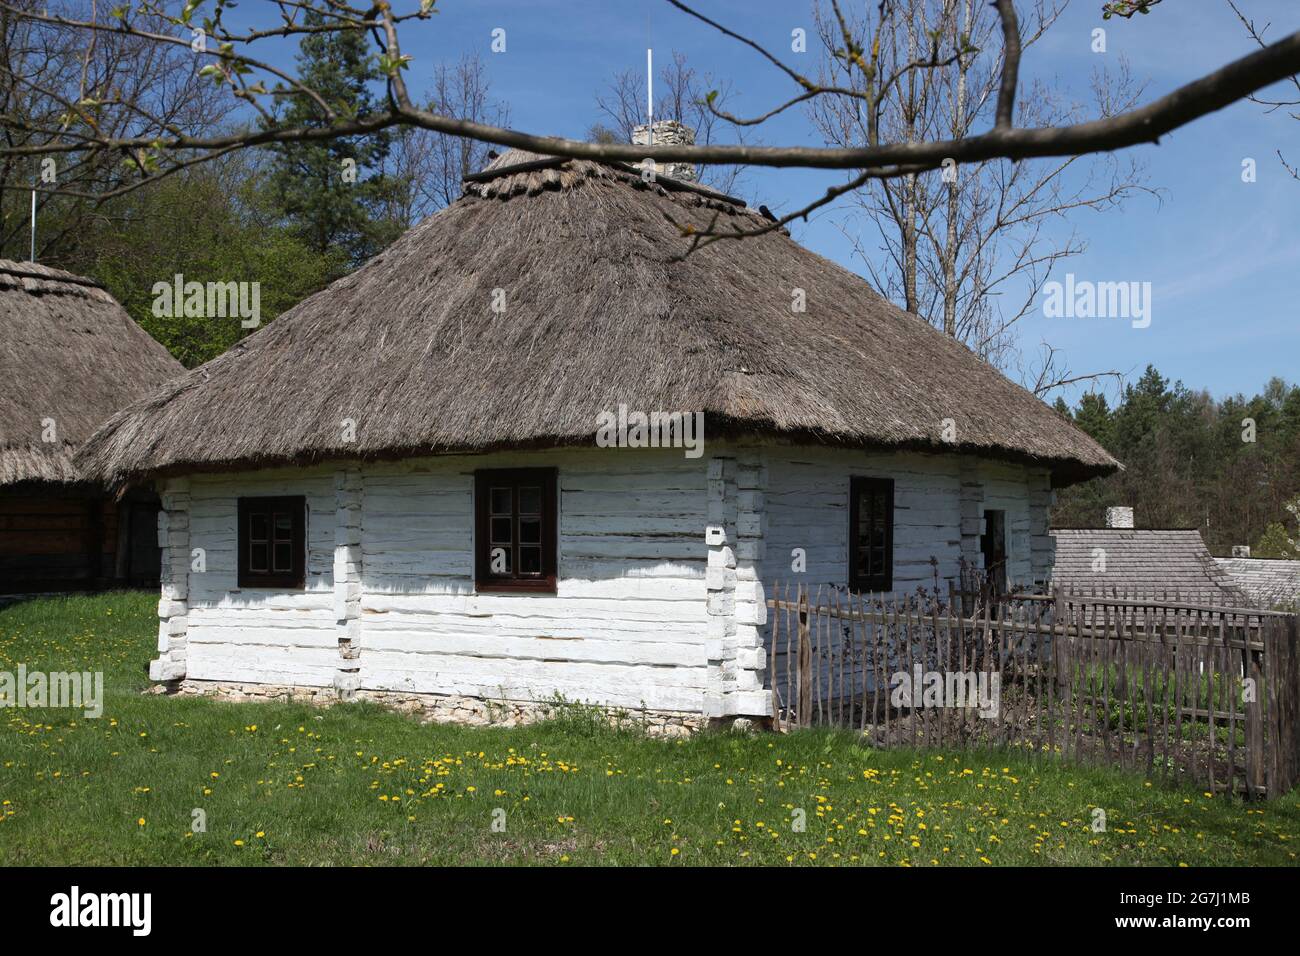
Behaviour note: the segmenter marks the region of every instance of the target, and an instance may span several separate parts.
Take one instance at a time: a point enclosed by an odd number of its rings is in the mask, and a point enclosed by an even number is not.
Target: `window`
[[[849,584],[853,590],[867,592],[884,592],[892,590],[893,504],[894,488],[892,479],[852,477],[850,485]]]
[[[241,588],[269,588],[300,589],[305,586],[305,540],[306,506],[304,496],[240,498],[238,502],[238,583]]]
[[[980,547],[983,558],[986,581],[997,596],[1007,592],[1006,511],[989,509],[984,511],[984,530],[980,539]]]
[[[500,469],[478,471],[475,475],[475,511],[476,519],[475,572],[476,588],[481,591],[531,591],[554,592],[556,588],[557,520],[556,469]]]

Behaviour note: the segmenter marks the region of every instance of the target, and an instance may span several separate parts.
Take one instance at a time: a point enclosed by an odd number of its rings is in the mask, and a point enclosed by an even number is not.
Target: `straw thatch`
[[[752,226],[766,221],[734,200],[667,180],[648,187],[628,168],[509,152],[468,184],[465,197],[420,224],[359,270],[310,297],[228,352],[115,417],[90,442],[79,460],[116,482],[165,473],[509,447],[591,444],[601,410],[705,411],[706,435],[757,434],[802,442],[954,450],[940,440],[944,419],[954,419],[961,449],[1050,465],[1060,483],[1111,471],[1118,465],[1103,449],[1034,397],[924,322],[881,299],[861,278],[799,246],[783,233],[713,244],[683,258],[687,243],[670,221]],[[795,288],[806,290],[807,313],[791,310]],[[355,442],[345,441],[344,419],[356,422]]]
[[[73,482],[82,478],[72,460],[75,451],[109,416],[185,370],[159,343],[137,326],[113,297],[90,280],[36,264],[0,260],[0,486],[32,481]],[[57,442],[43,441],[44,420],[53,420]]]

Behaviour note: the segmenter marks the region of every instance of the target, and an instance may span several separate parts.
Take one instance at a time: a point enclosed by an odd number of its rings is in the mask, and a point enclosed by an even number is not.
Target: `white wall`
[[[558,692],[570,699],[660,710],[701,710],[705,678],[706,465],[704,459],[686,459],[681,452],[618,449],[449,457],[362,467],[360,639],[360,686],[367,689],[456,694],[511,699],[544,699]],[[207,572],[191,573],[187,676],[194,679],[329,686],[340,663],[333,588],[335,508],[333,469],[322,468],[194,478],[190,546],[207,552]],[[476,468],[557,466],[560,502],[558,594],[474,594],[472,487]],[[307,494],[309,573],[305,591],[290,593],[238,589],[235,560],[236,507],[240,495]]]
[[[765,451],[768,479],[765,497],[764,557],[761,572],[773,598],[772,583],[780,582],[779,597],[794,597],[796,585],[808,585],[812,599],[835,600],[827,585],[844,585],[847,580],[850,477],[857,476],[887,478],[894,480],[894,517],[893,594],[900,598],[920,588],[935,589],[946,599],[949,578],[958,582],[963,546],[963,511],[976,517],[965,523],[967,559],[979,561],[978,536],[983,531],[982,514],[987,510],[1006,511],[1008,583],[1029,585],[1034,581],[1031,500],[1048,485],[1047,472],[1015,464],[945,455],[914,453],[893,454],[846,450],[771,447]],[[792,647],[791,618],[783,612],[773,612],[763,636],[770,655],[773,617],[781,615],[774,673],[767,678],[777,684],[785,704],[794,696],[792,663],[785,658]],[[791,572],[792,549],[805,548],[808,569],[803,575]],[[814,649],[821,649],[831,635],[824,629],[812,635]],[[815,680],[829,681],[829,670],[815,665]],[[821,698],[834,697],[839,689],[822,687]],[[1046,512],[1039,504],[1042,535],[1046,534]]]
[[[366,470],[362,513],[361,688],[542,700],[558,691],[568,699],[664,710],[700,710],[705,684],[705,464],[680,452],[601,450],[449,458]],[[475,468],[558,466],[559,558],[557,594],[474,594],[472,559],[472,487]]]
[[[326,468],[284,469],[231,476],[196,476],[191,480],[190,549],[203,548],[206,572],[190,571],[187,676],[194,679],[327,686],[332,684],[339,657],[333,598],[335,499],[332,471]],[[237,499],[242,496],[272,496],[305,494],[307,501],[307,578],[305,591],[286,593],[238,588],[236,557]]]
[[[1031,560],[1030,481],[1024,466],[997,462],[985,461],[980,463],[979,475],[984,488],[983,508],[987,510],[1002,510],[1006,513],[1007,581],[1009,585],[1032,585],[1034,576]]]
[[[851,476],[890,478],[894,480],[894,594],[914,593],[917,586],[934,587],[935,570],[930,558],[937,560],[940,586],[946,592],[946,579],[958,577],[961,552],[960,496],[962,459],[958,456],[915,453],[892,454],[849,450],[775,447],[767,450],[768,483],[765,495],[766,524],[763,578],[813,585],[846,583],[849,527],[848,495]],[[1008,581],[1031,584],[1030,491],[1037,473],[1021,465],[980,460],[973,471],[985,495],[979,508],[1007,511]],[[791,573],[792,549],[806,549],[808,570],[802,575]]]
[[[335,531],[339,505],[334,484],[341,465],[192,478],[188,547],[203,549],[207,571],[188,574],[188,620],[180,647],[186,676],[200,680],[330,686],[344,669],[359,688],[539,701],[560,692],[568,699],[655,710],[701,711],[709,677],[708,594],[709,458],[686,459],[680,451],[593,449],[430,458],[350,467],[360,470],[360,584],[345,621],[334,583],[336,549],[355,539]],[[748,459],[745,488],[749,539],[715,550],[744,552],[735,589],[752,588],[758,609],[774,580],[843,584],[846,577],[849,478],[856,474],[895,480],[894,585],[898,594],[933,584],[932,554],[942,580],[956,575],[962,546],[961,497],[977,478],[984,507],[1007,510],[1012,581],[1030,580],[1034,511],[1029,501],[1046,474],[1011,465],[940,455],[875,453],[788,447],[728,449],[717,444],[709,453]],[[556,466],[560,500],[558,594],[475,594],[473,580],[473,474],[479,468]],[[243,495],[307,495],[308,573],[306,590],[291,593],[238,588],[235,559],[237,499]],[[791,549],[807,549],[807,573],[791,574]],[[359,656],[342,668],[341,638],[359,647]],[[737,624],[762,626],[761,615],[735,613]],[[719,578],[738,574],[724,560],[714,571]],[[355,566],[355,547],[341,567]],[[740,670],[755,665],[741,654]]]
[[[896,455],[828,449],[771,449],[768,453],[767,525],[764,570],[767,579],[816,585],[846,583],[849,527],[848,500],[850,476],[886,477],[894,480],[894,538],[893,581],[898,593],[910,592],[918,585],[932,583],[931,555],[938,558],[942,575],[955,574],[960,552],[958,458],[911,454]],[[802,575],[791,573],[792,549],[803,548],[807,554],[807,572]]]

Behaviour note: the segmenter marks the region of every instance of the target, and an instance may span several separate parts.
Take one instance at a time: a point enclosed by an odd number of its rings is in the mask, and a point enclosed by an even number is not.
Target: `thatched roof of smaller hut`
[[[706,436],[741,434],[809,444],[967,452],[1040,464],[1061,484],[1116,470],[1118,463],[1091,438],[954,340],[882,298],[860,277],[800,246],[782,231],[708,245],[688,255],[682,226],[754,227],[768,221],[733,198],[663,177],[649,185],[630,167],[507,152],[467,183],[463,198],[419,224],[368,264],[305,300],[222,355],[111,419],[78,459],[107,479],[125,482],[163,474],[507,448],[593,444],[598,414],[615,410],[705,412]],[[943,441],[950,419],[957,442]]]
[[[25,482],[75,482],[85,477],[73,463],[74,452],[108,417],[185,370],[164,348],[133,322],[117,300],[91,280],[34,263],[0,260],[0,487]]]

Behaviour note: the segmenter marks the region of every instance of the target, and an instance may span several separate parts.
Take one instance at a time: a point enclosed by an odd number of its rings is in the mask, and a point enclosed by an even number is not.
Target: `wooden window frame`
[[[474,559],[475,589],[481,593],[556,593],[558,560],[558,523],[557,468],[504,468],[475,471],[474,506],[475,528]],[[541,532],[541,571],[539,575],[519,576],[518,489],[521,485],[539,485],[542,491]],[[494,486],[509,485],[512,489],[512,543],[511,566],[515,573],[509,578],[490,573],[491,544],[490,529],[491,508],[490,489]]]
[[[981,521],[983,527],[979,540],[980,552],[984,559],[983,573],[986,579],[991,578],[990,587],[995,595],[1004,595],[1009,589],[1009,580],[1008,567],[1010,559],[1009,546],[1008,513],[1006,509],[993,509],[987,508],[982,510]],[[1001,553],[1000,567],[988,561],[988,547],[994,544],[993,524],[999,525],[1000,537],[997,543],[1001,546],[990,548],[996,553],[999,549]],[[992,515],[998,516],[995,520]]]
[[[238,499],[237,559],[239,588],[254,589],[304,590],[306,583],[306,539],[307,509],[305,496],[243,497]],[[262,513],[272,514],[287,511],[294,517],[291,535],[291,556],[292,570],[287,572],[267,571],[255,571],[250,568],[251,530],[250,525],[252,515]],[[272,534],[268,564],[274,566],[274,520],[268,522]]]
[[[848,580],[850,590],[862,593],[880,593],[893,591],[894,507],[894,479],[859,476],[851,476],[850,481],[849,504]],[[887,497],[886,518],[885,567],[873,575],[858,567],[859,511],[859,496],[864,493],[878,493],[885,490]]]

